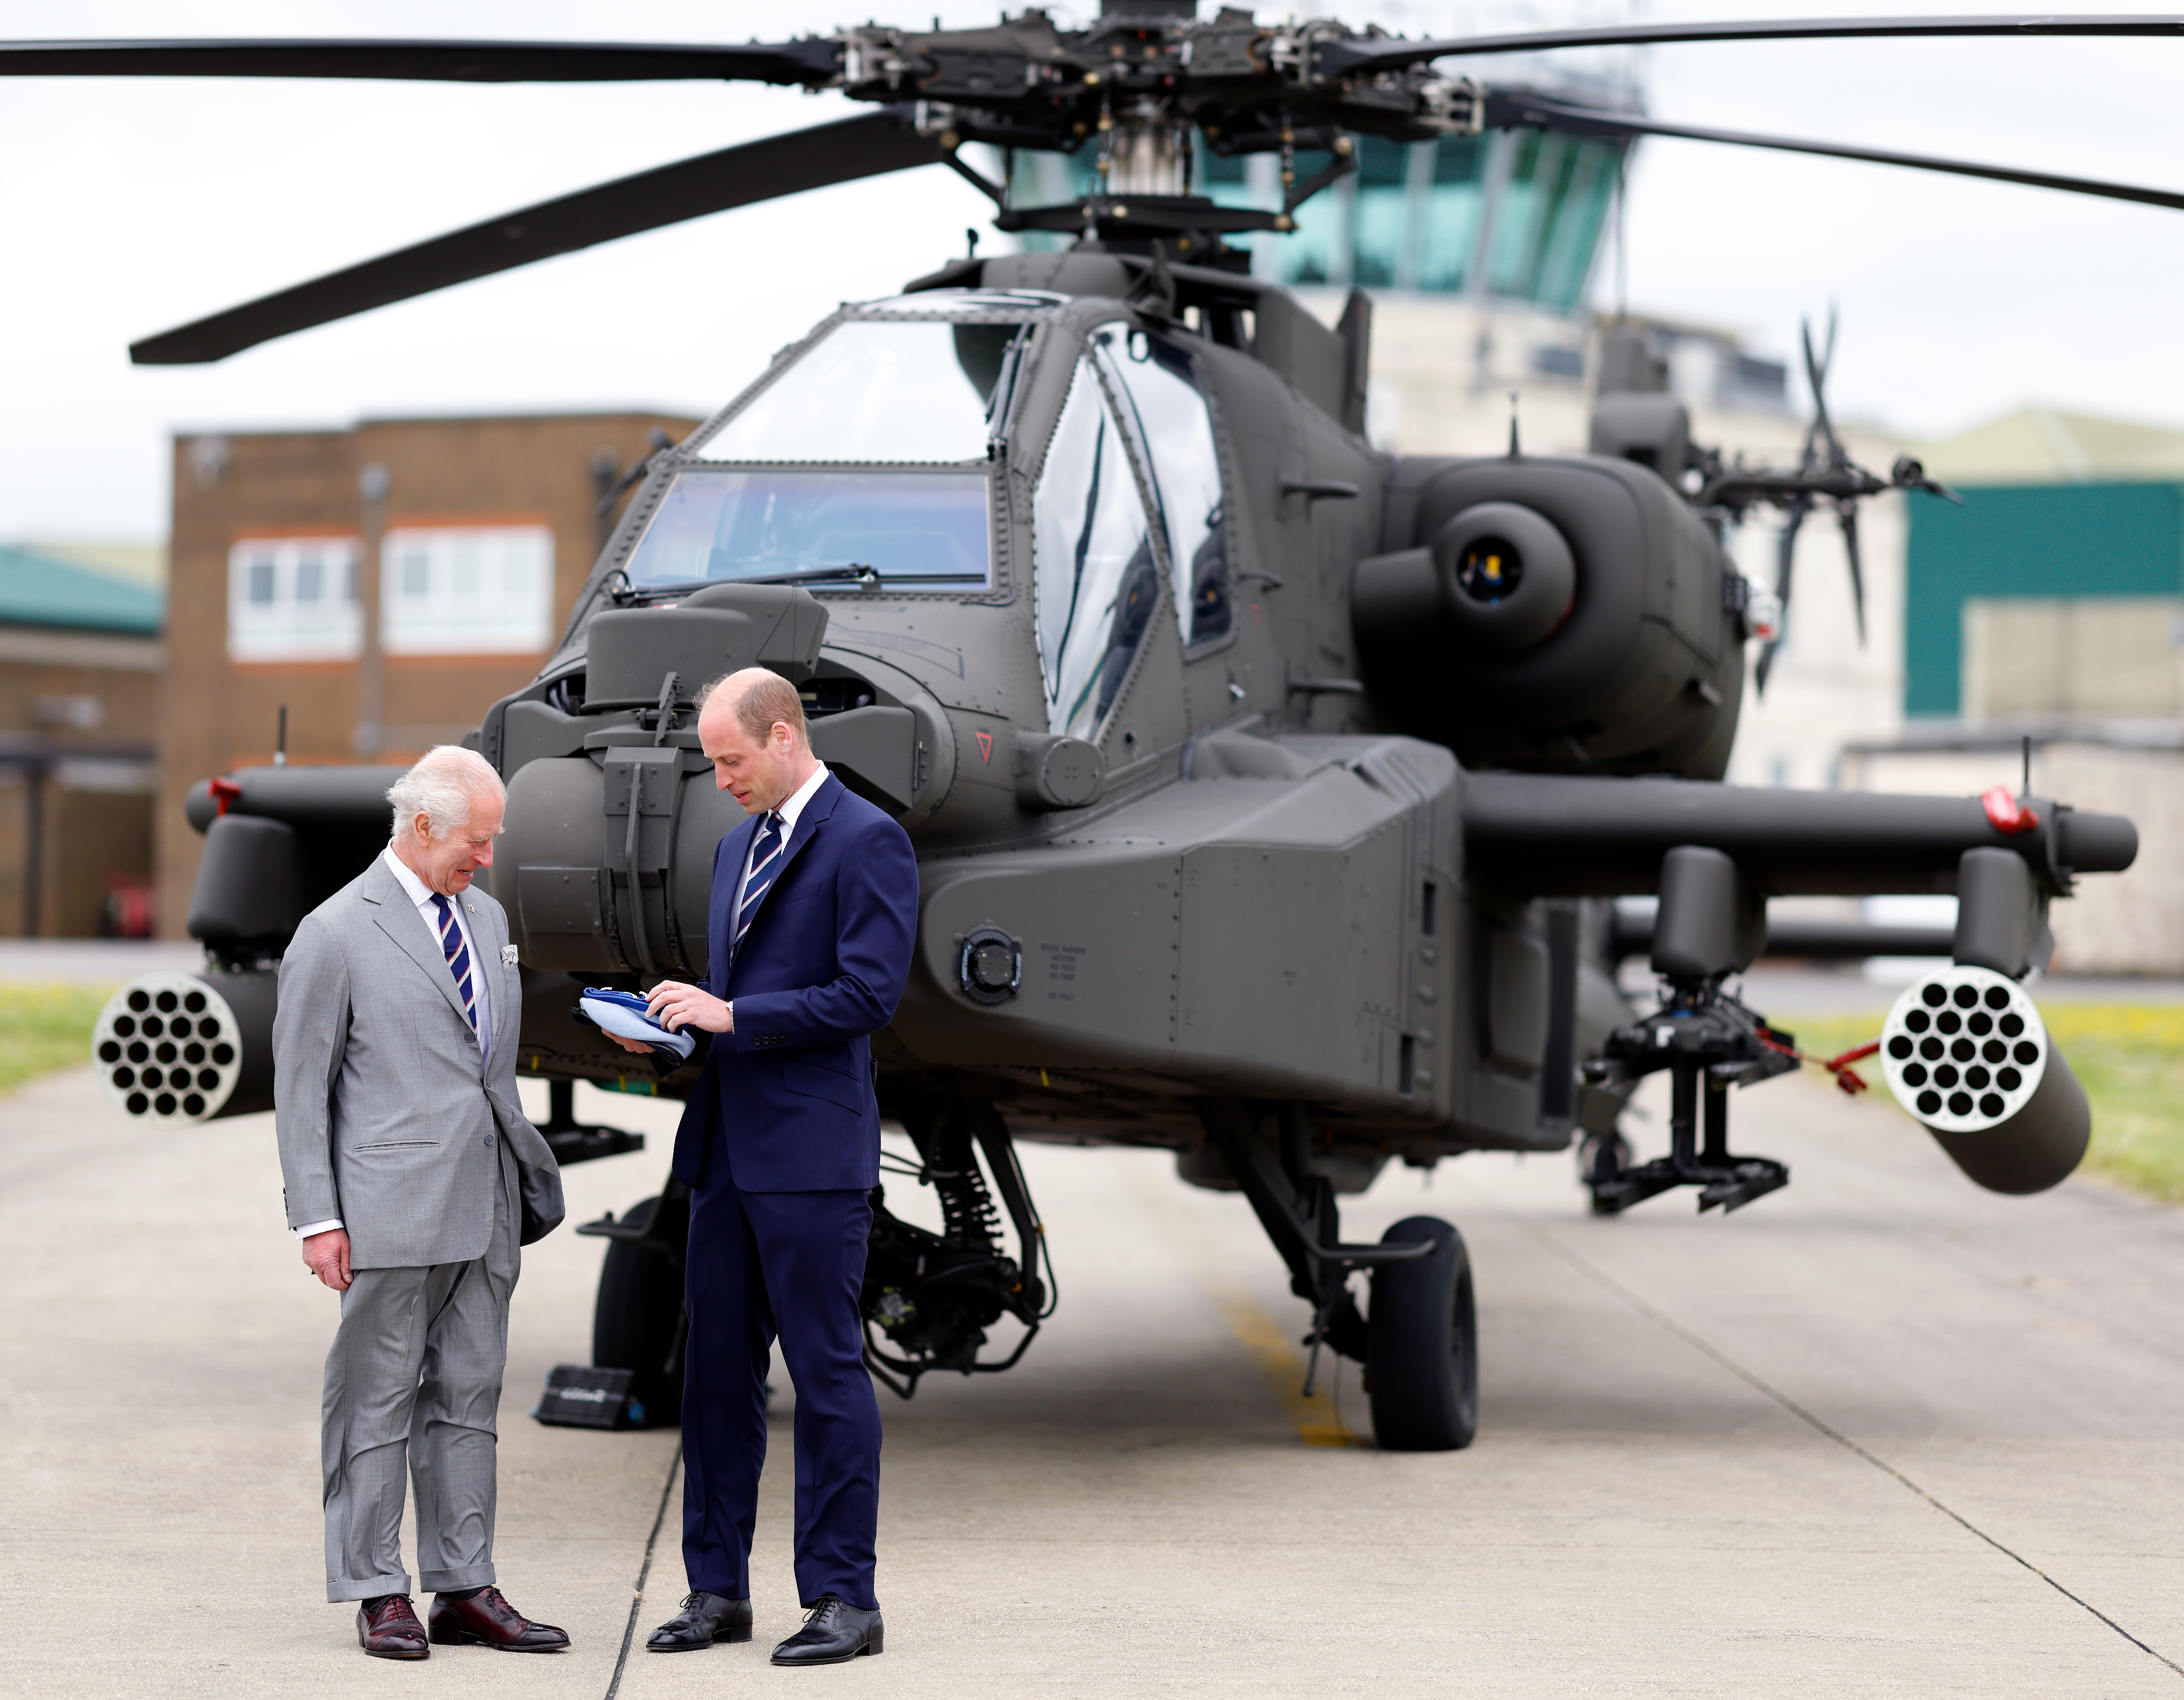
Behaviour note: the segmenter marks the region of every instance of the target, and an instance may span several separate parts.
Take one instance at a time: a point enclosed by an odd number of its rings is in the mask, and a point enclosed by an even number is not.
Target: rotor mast
[[[1178,197],[1190,193],[1192,157],[1191,125],[1178,119],[1166,101],[1142,97],[1131,102],[1121,113],[1102,114],[1102,148],[1097,164],[1104,194]]]

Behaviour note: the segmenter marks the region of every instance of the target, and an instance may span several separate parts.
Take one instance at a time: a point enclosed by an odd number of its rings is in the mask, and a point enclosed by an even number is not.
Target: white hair
[[[397,838],[411,836],[417,814],[426,816],[428,836],[437,840],[471,820],[476,803],[489,798],[504,805],[506,791],[499,775],[481,755],[460,746],[442,745],[427,751],[385,794],[393,808],[393,832]]]

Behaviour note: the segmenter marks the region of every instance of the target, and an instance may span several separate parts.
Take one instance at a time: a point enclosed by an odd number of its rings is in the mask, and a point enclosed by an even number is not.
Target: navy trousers
[[[688,1315],[682,1416],[685,1451],[684,1557],[689,1587],[733,1599],[749,1598],[749,1558],[767,1434],[763,1386],[776,1335],[796,1392],[794,1567],[800,1597],[805,1608],[829,1592],[855,1608],[872,1609],[881,1426],[870,1375],[863,1364],[859,1303],[872,1213],[865,1190],[752,1193],[734,1187],[717,1151],[705,1184],[692,1194],[686,1292]]]

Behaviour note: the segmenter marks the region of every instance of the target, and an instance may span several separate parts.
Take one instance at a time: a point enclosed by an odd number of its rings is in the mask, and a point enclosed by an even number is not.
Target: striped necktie
[[[437,927],[444,954],[448,961],[460,995],[463,1009],[475,1031],[476,1022],[469,951],[447,897],[436,892],[431,899],[438,914]]]
[[[754,842],[749,874],[745,884],[732,948],[738,949],[755,916],[764,895],[778,872],[783,842],[783,821],[777,811],[768,811],[762,819]]]

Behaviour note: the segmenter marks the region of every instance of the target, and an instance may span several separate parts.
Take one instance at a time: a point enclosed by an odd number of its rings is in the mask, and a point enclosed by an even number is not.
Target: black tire
[[[1420,1216],[1401,1220],[1384,1233],[1382,1244],[1433,1242],[1435,1249],[1414,1260],[1383,1265],[1373,1271],[1368,1326],[1369,1405],[1378,1444],[1387,1451],[1443,1451],[1463,1448],[1472,1442],[1477,1429],[1477,1333],[1472,1278],[1463,1241],[1454,1226],[1437,1218]]]
[[[679,1264],[649,1243],[610,1239],[601,1270],[594,1308],[593,1361],[596,1367],[630,1369],[637,1372],[632,1385],[632,1396],[643,1406],[645,1426],[666,1426],[679,1424],[682,1391],[678,1336],[683,1303],[682,1280]],[[632,1226],[649,1226],[661,1201],[655,1197],[632,1207],[621,1219]],[[672,1374],[666,1369],[671,1353],[677,1358]]]
[[[1608,1136],[1588,1135],[1580,1147],[1577,1168],[1580,1182],[1590,1190],[1595,1180],[1608,1176],[1635,1166],[1635,1153],[1628,1139],[1618,1130]],[[1594,1192],[1590,1199],[1591,1214],[1600,1217],[1619,1214],[1620,1206],[1604,1201]],[[1604,1154],[1612,1156],[1603,1175],[1601,1160]]]

